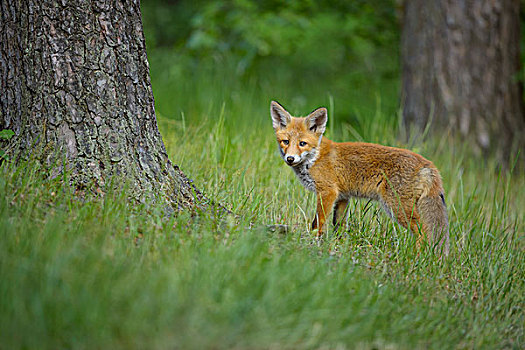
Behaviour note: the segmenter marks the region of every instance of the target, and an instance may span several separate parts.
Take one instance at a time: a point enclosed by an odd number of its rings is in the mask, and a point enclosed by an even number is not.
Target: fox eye
[[[304,147],[307,143],[303,141],[302,140],[299,144],[300,147]]]
[[[282,142],[284,145],[288,145],[289,144],[289,140],[282,140]]]

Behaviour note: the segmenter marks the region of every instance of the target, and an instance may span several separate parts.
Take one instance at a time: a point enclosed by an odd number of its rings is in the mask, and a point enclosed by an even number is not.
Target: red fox
[[[292,117],[279,103],[271,101],[271,115],[281,157],[294,171],[305,188],[317,193],[317,212],[312,224],[312,231],[317,230],[318,236],[322,235],[326,218],[334,208],[333,222],[337,231],[339,224],[344,224],[346,208],[350,197],[366,198],[378,201],[389,216],[417,235],[417,247],[425,240],[448,256],[449,248],[448,218],[441,176],[434,164],[420,155],[408,150],[384,146],[370,143],[354,142],[337,143],[323,137],[328,117],[326,108],[318,108],[306,117]]]

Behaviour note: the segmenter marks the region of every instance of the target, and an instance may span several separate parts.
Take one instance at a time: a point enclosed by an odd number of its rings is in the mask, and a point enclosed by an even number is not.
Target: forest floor
[[[210,197],[220,201],[240,217],[223,221],[205,213],[193,219],[187,212],[168,218],[154,205],[133,206],[119,190],[81,202],[59,179],[45,180],[34,163],[15,167],[4,161],[0,173],[0,348],[176,348],[180,349],[223,348],[346,348],[369,349],[524,348],[525,248],[524,233],[525,173],[500,172],[494,159],[477,156],[468,143],[445,133],[401,142],[393,83],[385,83],[367,90],[351,89],[344,96],[324,85],[305,90],[295,86],[273,84],[270,79],[227,79],[228,71],[206,72],[170,71],[167,58],[151,56],[152,78],[159,126],[171,159]],[[427,249],[417,252],[413,235],[387,217],[374,202],[351,200],[349,224],[343,239],[337,239],[331,231],[321,242],[307,232],[315,210],[314,195],[306,191],[279,157],[269,114],[269,101],[276,98],[293,112],[303,115],[322,105],[329,107],[328,137],[338,141],[361,140],[412,149],[435,162],[443,177],[450,220],[451,255],[441,262]],[[292,228],[285,234],[266,230],[267,224],[286,224]]]

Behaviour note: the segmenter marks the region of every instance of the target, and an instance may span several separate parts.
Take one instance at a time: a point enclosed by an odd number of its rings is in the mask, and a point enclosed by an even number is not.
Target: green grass
[[[124,193],[110,191],[105,197],[78,201],[61,179],[45,180],[36,164],[23,164],[16,168],[5,162],[0,169],[0,348],[170,348],[186,349],[219,348],[333,348],[381,349],[430,348],[524,348],[525,244],[524,240],[525,174],[499,173],[494,160],[475,157],[467,144],[448,136],[404,144],[397,139],[398,112],[392,107],[393,91],[329,92],[330,83],[302,91],[287,80],[274,89],[271,74],[236,80],[228,68],[188,73],[154,56],[151,62],[159,125],[170,157],[209,196],[222,202],[240,216],[238,221],[219,222],[205,214],[194,220],[186,213],[166,219],[156,207],[129,205]],[[275,97],[297,114],[305,114],[319,105],[331,106],[336,112],[330,114],[329,136],[336,140],[363,140],[410,148],[433,160],[443,173],[451,225],[451,257],[441,263],[427,250],[417,253],[413,236],[386,217],[374,203],[352,201],[348,235],[341,241],[330,235],[320,243],[307,233],[314,209],[314,196],[305,190],[278,156],[269,115],[269,100]],[[263,228],[268,224],[288,224],[293,228],[288,234],[270,233]],[[164,74],[171,67],[175,75]]]

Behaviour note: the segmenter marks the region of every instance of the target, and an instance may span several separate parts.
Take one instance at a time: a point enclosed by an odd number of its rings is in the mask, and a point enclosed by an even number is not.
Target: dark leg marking
[[[336,205],[334,207],[333,212],[334,210],[333,217],[333,223],[334,227],[337,227],[338,225],[337,218],[338,206],[336,202]]]

